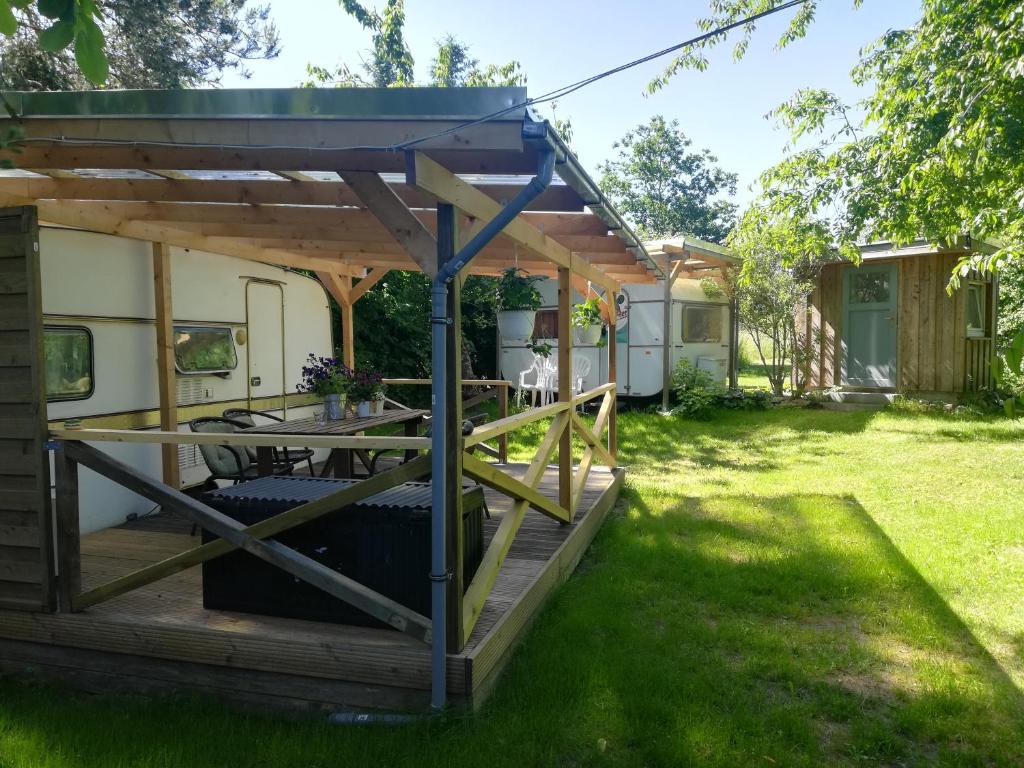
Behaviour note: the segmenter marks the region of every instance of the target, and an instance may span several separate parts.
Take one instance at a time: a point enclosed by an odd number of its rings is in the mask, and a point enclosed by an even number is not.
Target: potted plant
[[[382,414],[386,387],[383,383],[381,374],[375,371],[357,370],[353,374],[350,394],[352,399],[356,404],[356,415],[363,418]]]
[[[575,341],[579,345],[592,345],[601,346],[602,332],[604,325],[604,319],[600,311],[599,298],[591,297],[582,302],[573,306],[571,314],[571,324],[574,330]]]
[[[534,284],[546,278],[542,276],[530,276],[517,267],[509,267],[503,271],[497,286],[497,319],[500,336],[505,339],[526,341],[532,337],[536,312],[541,305],[541,296]]]
[[[324,402],[325,418],[332,420],[339,420],[343,418],[346,398],[352,383],[351,376],[352,372],[337,359],[317,356],[311,352],[302,370],[302,380],[297,386],[297,391],[313,393],[322,398]]]

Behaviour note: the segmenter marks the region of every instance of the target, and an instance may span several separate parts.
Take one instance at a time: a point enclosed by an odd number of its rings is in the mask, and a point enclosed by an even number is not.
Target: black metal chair
[[[288,465],[294,467],[304,462],[308,464],[310,476],[316,476],[312,460],[315,451],[307,448],[299,449],[292,449],[285,447],[281,449],[273,448],[275,465]],[[266,412],[240,408],[232,408],[223,411],[223,417],[229,419],[240,422],[249,427],[257,425],[252,417],[256,416],[280,423],[285,421],[281,418]],[[247,449],[253,462],[256,461],[255,450]]]
[[[376,474],[378,462],[384,455],[396,452],[404,452],[404,449],[391,448],[393,449],[381,449],[372,453],[371,460],[368,469],[370,478]],[[471,435],[475,427],[473,419],[464,419],[462,425],[462,433],[463,437]],[[428,424],[426,428],[420,435],[422,437],[432,437],[432,424]],[[399,463],[407,463],[404,459]]]
[[[209,480],[231,480],[233,484],[258,477],[258,470],[255,460],[245,447],[224,445],[200,444],[199,449],[207,466],[211,473]],[[197,433],[211,433],[232,434],[251,425],[233,419],[218,417],[201,417],[189,421],[191,431]],[[291,464],[274,467],[274,474],[291,474]]]

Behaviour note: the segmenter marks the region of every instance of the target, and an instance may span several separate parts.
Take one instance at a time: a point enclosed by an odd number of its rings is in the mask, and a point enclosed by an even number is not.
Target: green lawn
[[[477,718],[454,717],[415,727],[350,728],[239,714],[206,700],[83,696],[56,688],[0,682],[0,766],[408,766],[701,765],[729,766],[912,765],[1024,765],[1024,509],[1020,447],[1024,424],[785,408],[763,413],[733,413],[706,424],[633,412],[620,416],[620,458],[630,466],[628,493],[570,582],[559,591],[511,664],[495,696]]]

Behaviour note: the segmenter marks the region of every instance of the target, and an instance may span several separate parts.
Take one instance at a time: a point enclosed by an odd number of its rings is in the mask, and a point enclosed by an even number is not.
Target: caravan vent
[[[206,401],[206,388],[204,384],[204,377],[198,376],[188,376],[186,377],[178,377],[176,381],[177,399],[177,405],[184,406],[198,404],[202,403]]]
[[[202,463],[201,455],[196,445],[178,445],[178,456],[179,466],[181,470],[188,470],[200,466]]]

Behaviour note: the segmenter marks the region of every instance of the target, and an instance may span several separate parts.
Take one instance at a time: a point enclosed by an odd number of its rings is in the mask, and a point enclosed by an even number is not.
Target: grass
[[[965,421],[899,414],[778,409],[762,413],[732,413],[707,424],[632,412],[620,416],[620,459],[631,466],[624,503],[602,531],[574,577],[554,596],[481,715],[401,728],[346,728],[233,712],[207,699],[87,696],[48,686],[0,681],[0,766],[295,766],[374,765],[445,766],[652,765],[764,766],[874,765],[1007,766],[1024,764],[1024,506],[1019,448],[1024,426],[1005,421]],[[535,440],[541,425],[523,434]],[[514,446],[525,457],[528,444]]]

